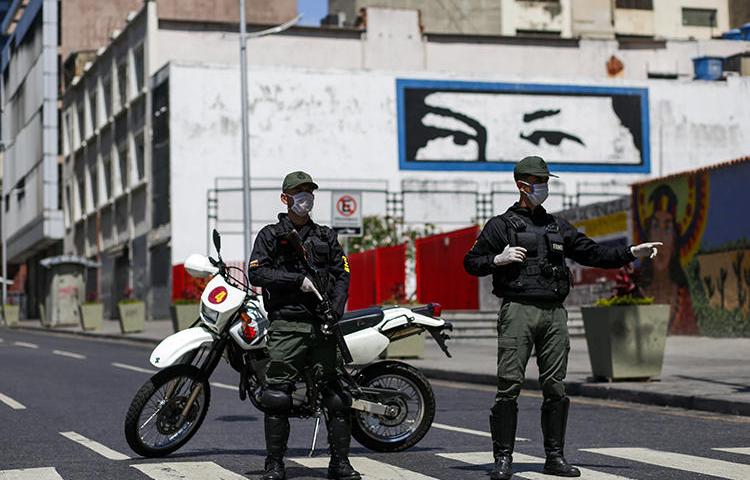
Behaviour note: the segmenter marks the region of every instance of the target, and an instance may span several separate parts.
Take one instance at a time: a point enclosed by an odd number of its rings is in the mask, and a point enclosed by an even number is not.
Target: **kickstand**
[[[309,457],[313,457],[315,449],[320,423],[320,416],[319,414],[316,418],[314,434],[313,435],[312,443],[311,448],[309,453]]]

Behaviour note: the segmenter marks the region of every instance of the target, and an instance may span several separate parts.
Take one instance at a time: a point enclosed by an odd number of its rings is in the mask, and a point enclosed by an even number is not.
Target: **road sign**
[[[361,236],[363,231],[362,208],[362,195],[361,191],[332,191],[332,227],[340,237],[352,237]]]

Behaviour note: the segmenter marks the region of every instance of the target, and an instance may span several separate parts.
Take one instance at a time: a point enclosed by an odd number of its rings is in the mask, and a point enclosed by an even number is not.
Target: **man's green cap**
[[[514,171],[514,175],[531,175],[541,177],[553,177],[558,178],[558,176],[551,174],[545,161],[540,156],[527,156],[515,165]]]
[[[302,171],[295,171],[285,176],[281,190],[285,192],[292,189],[305,184],[310,184],[316,189],[320,188],[313,180],[311,176],[307,173]]]

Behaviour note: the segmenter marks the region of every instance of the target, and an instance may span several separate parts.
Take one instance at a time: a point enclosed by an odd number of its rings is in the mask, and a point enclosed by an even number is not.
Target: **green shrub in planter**
[[[197,300],[177,299],[171,307],[171,313],[173,328],[175,332],[188,328],[196,321],[199,315],[199,303]]]
[[[86,302],[80,305],[81,315],[81,326],[83,330],[97,330],[101,329],[103,322],[103,304],[98,302]]]
[[[5,326],[10,327],[18,326],[19,317],[19,313],[20,309],[18,305],[14,305],[6,304],[4,307],[5,316],[4,321]]]
[[[143,331],[145,326],[145,303],[137,300],[127,299],[128,300],[123,300],[118,303],[119,317],[122,333],[133,333]]]

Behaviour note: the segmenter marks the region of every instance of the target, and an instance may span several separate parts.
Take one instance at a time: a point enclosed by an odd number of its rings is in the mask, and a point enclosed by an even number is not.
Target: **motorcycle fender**
[[[200,327],[193,327],[173,334],[161,341],[159,345],[154,349],[150,357],[150,363],[157,368],[165,368],[174,364],[183,356],[189,352],[202,346],[213,342],[213,336],[207,331]]]
[[[413,324],[421,325],[427,327],[441,327],[445,325],[445,321],[438,318],[434,318],[423,315],[418,314],[414,314],[414,318],[412,321]]]
[[[380,333],[377,329],[370,327],[347,335],[344,337],[353,359],[353,363],[359,365],[370,363],[376,359],[383,352],[390,342],[388,338]]]

